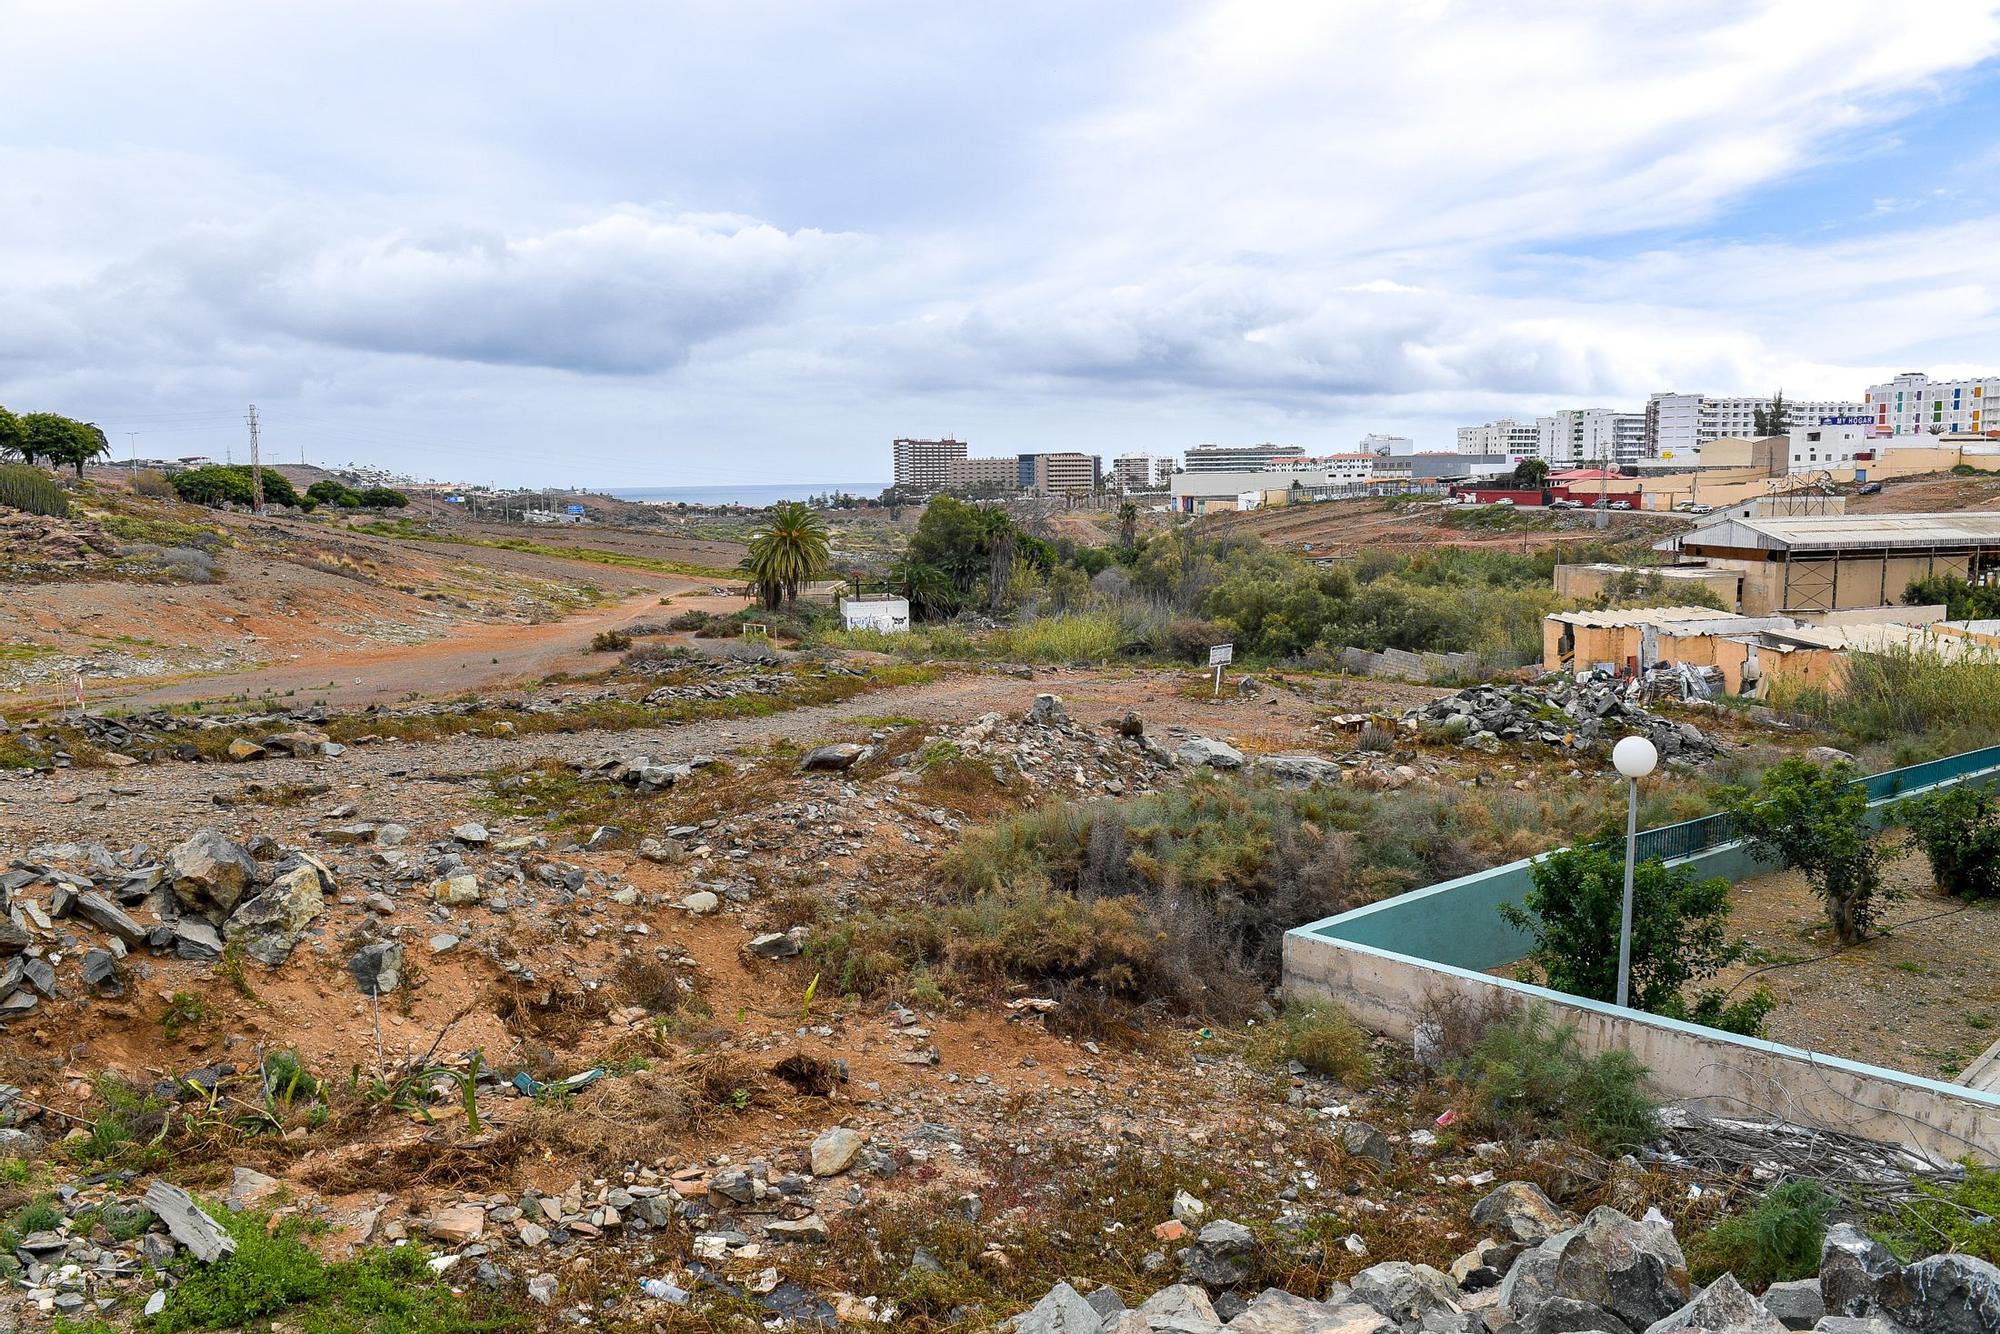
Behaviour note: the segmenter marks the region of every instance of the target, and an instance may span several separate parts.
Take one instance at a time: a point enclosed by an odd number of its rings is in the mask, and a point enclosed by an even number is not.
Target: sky
[[[1897,371],[2000,372],[2000,0],[1543,3],[1473,0],[955,5],[743,0],[629,2],[0,0],[10,55],[0,109],[0,405],[97,421],[122,456],[245,455],[245,405],[258,404],[267,456],[504,485],[650,486],[887,480],[893,437],[956,435],[978,456],[1053,449],[1178,453],[1194,443],[1280,441],[1332,452],[1378,430],[1448,449],[1456,426],[1580,406],[1639,408],[1653,390],[1847,399]]]

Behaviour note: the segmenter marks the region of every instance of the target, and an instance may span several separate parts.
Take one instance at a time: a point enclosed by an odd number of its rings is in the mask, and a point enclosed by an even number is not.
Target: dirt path
[[[113,703],[127,709],[146,710],[194,701],[269,695],[310,698],[342,709],[514,684],[560,672],[598,669],[605,661],[589,652],[590,640],[601,631],[661,617],[660,598],[707,586],[706,582],[675,576],[658,576],[658,590],[631,595],[614,605],[588,611],[559,622],[542,625],[466,624],[444,638],[422,643],[303,656],[241,672],[200,676],[149,688],[114,682],[88,692],[94,704]]]
[[[115,803],[119,825],[162,847],[217,821],[218,796],[228,802],[247,785],[329,784],[332,800],[352,800],[367,817],[392,818],[418,829],[468,808],[478,775],[548,759],[593,761],[643,754],[665,761],[747,750],[781,738],[805,745],[855,734],[888,716],[940,723],[968,723],[991,710],[1019,717],[1042,692],[1060,695],[1072,717],[1088,726],[1136,709],[1151,732],[1171,747],[1174,727],[1231,741],[1250,753],[1315,749],[1313,722],[1322,710],[1363,708],[1373,701],[1397,707],[1434,692],[1387,682],[1343,682],[1329,692],[1272,691],[1260,698],[1210,701],[1183,692],[1192,672],[1041,669],[1030,680],[1007,674],[959,674],[916,687],[870,692],[836,704],[798,708],[768,716],[695,722],[666,728],[536,734],[522,737],[460,736],[438,741],[357,745],[339,757],[281,758],[250,764],[175,764],[135,770],[63,770],[47,777],[0,782],[0,848],[57,840],[103,837],[101,810]],[[265,815],[276,826],[291,813],[272,811]]]

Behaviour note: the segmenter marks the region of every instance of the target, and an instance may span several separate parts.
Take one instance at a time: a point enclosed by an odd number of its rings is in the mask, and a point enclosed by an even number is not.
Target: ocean
[[[750,507],[763,507],[782,500],[807,500],[814,496],[841,492],[871,499],[887,488],[889,482],[778,483],[669,487],[608,488],[605,493],[623,500],[712,506],[734,504]]]

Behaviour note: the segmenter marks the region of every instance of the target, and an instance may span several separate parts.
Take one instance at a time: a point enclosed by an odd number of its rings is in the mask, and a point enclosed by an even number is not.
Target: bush
[[[28,464],[0,464],[0,505],[44,516],[67,517],[69,513],[69,500],[62,487],[40,469]]]
[[[170,578],[180,582],[202,584],[213,583],[218,576],[215,558],[207,552],[191,547],[163,547],[148,543],[138,543],[126,550],[127,557],[157,568]]]
[[[306,493],[307,498],[319,504],[350,510],[362,508],[363,500],[362,495],[334,478],[323,478],[312,483]]]
[[[1741,956],[1742,949],[1727,940],[1730,886],[1725,877],[1698,879],[1688,867],[1669,870],[1656,858],[1635,867],[1631,955],[1630,1002],[1634,1008],[1740,1033],[1758,1035],[1774,1001],[1763,991],[1729,1006],[1721,992],[1710,988],[1690,999],[1685,988],[1712,976]],[[1549,988],[1603,1002],[1615,1001],[1623,898],[1624,857],[1605,848],[1584,846],[1553,853],[1530,866],[1531,888],[1520,905],[1501,904],[1501,916],[1536,940],[1529,962]]]
[[[145,498],[162,500],[175,498],[176,494],[168,478],[157,471],[147,469],[133,472],[127,480],[128,489],[134,494]]]
[[[1823,768],[1796,756],[1767,770],[1755,792],[1738,787],[1723,790],[1721,797],[1753,852],[1802,872],[1811,888],[1822,898],[1830,925],[1841,943],[1858,943],[1875,924],[1879,913],[1880,854],[1867,818],[1867,797],[1854,766],[1843,762]]]
[[[1641,1089],[1647,1071],[1630,1052],[1617,1048],[1592,1057],[1582,1053],[1573,1024],[1555,1024],[1545,1008],[1534,1005],[1489,1025],[1457,1072],[1463,1087],[1462,1109],[1471,1125],[1480,1132],[1540,1139],[1551,1135],[1574,1138],[1607,1156],[1641,1147],[1658,1136],[1656,1109]]]
[[[1280,1070],[1295,1062],[1312,1073],[1332,1078],[1349,1087],[1362,1087],[1371,1081],[1375,1069],[1367,1036],[1341,1007],[1324,997],[1289,1001],[1278,1018],[1254,1031],[1246,1054],[1253,1063]]]
[[[1822,1246],[1829,1219],[1841,1202],[1813,1180],[1791,1180],[1778,1185],[1749,1211],[1724,1218],[1693,1239],[1687,1250],[1691,1274],[1696,1282],[1706,1284],[1728,1272],[1749,1291],[1760,1291],[1773,1283],[1812,1277],[1819,1272]]]
[[[632,648],[633,642],[632,635],[619,630],[611,629],[598,632],[593,637],[590,644],[591,652],[623,652]]]
[[[1770,694],[1773,707],[1802,714],[1831,727],[1848,747],[1887,742],[1896,745],[1897,763],[1908,763],[1985,746],[2000,729],[2000,673],[1991,654],[1970,653],[1948,657],[1936,649],[1895,647],[1884,651],[1849,654],[1841,690],[1834,692],[1774,681]]]
[[[175,492],[183,501],[214,507],[229,503],[249,507],[254,501],[251,470],[247,465],[212,465],[175,474],[169,481]],[[301,499],[291,484],[281,473],[269,468],[260,468],[265,504],[298,507]]]
[[[1917,1182],[1917,1195],[1876,1222],[1886,1241],[1905,1257],[1945,1250],[1960,1251],[1991,1263],[2000,1263],[2000,1168],[1967,1163],[1964,1179],[1948,1185],[1931,1182]]]
[[[1943,892],[1973,900],[2000,898],[2000,805],[1987,790],[1962,785],[1916,800],[1905,807],[1904,819],[1928,859],[1936,886]]]
[[[406,494],[398,490],[380,486],[368,487],[360,493],[359,499],[362,506],[374,509],[401,508],[407,507],[410,502]]]

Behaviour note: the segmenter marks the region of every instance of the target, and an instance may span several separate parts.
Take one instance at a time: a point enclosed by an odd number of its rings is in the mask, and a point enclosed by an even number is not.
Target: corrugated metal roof
[[[1550,618],[1566,624],[1589,628],[1609,628],[1693,622],[1738,621],[1749,619],[1732,612],[1693,606],[1655,607],[1555,613]]]
[[[1682,548],[1713,546],[1798,551],[1872,547],[1917,547],[1967,545],[2000,545],[2000,511],[1944,514],[1878,514],[1767,518],[1728,518],[1684,535]]]

